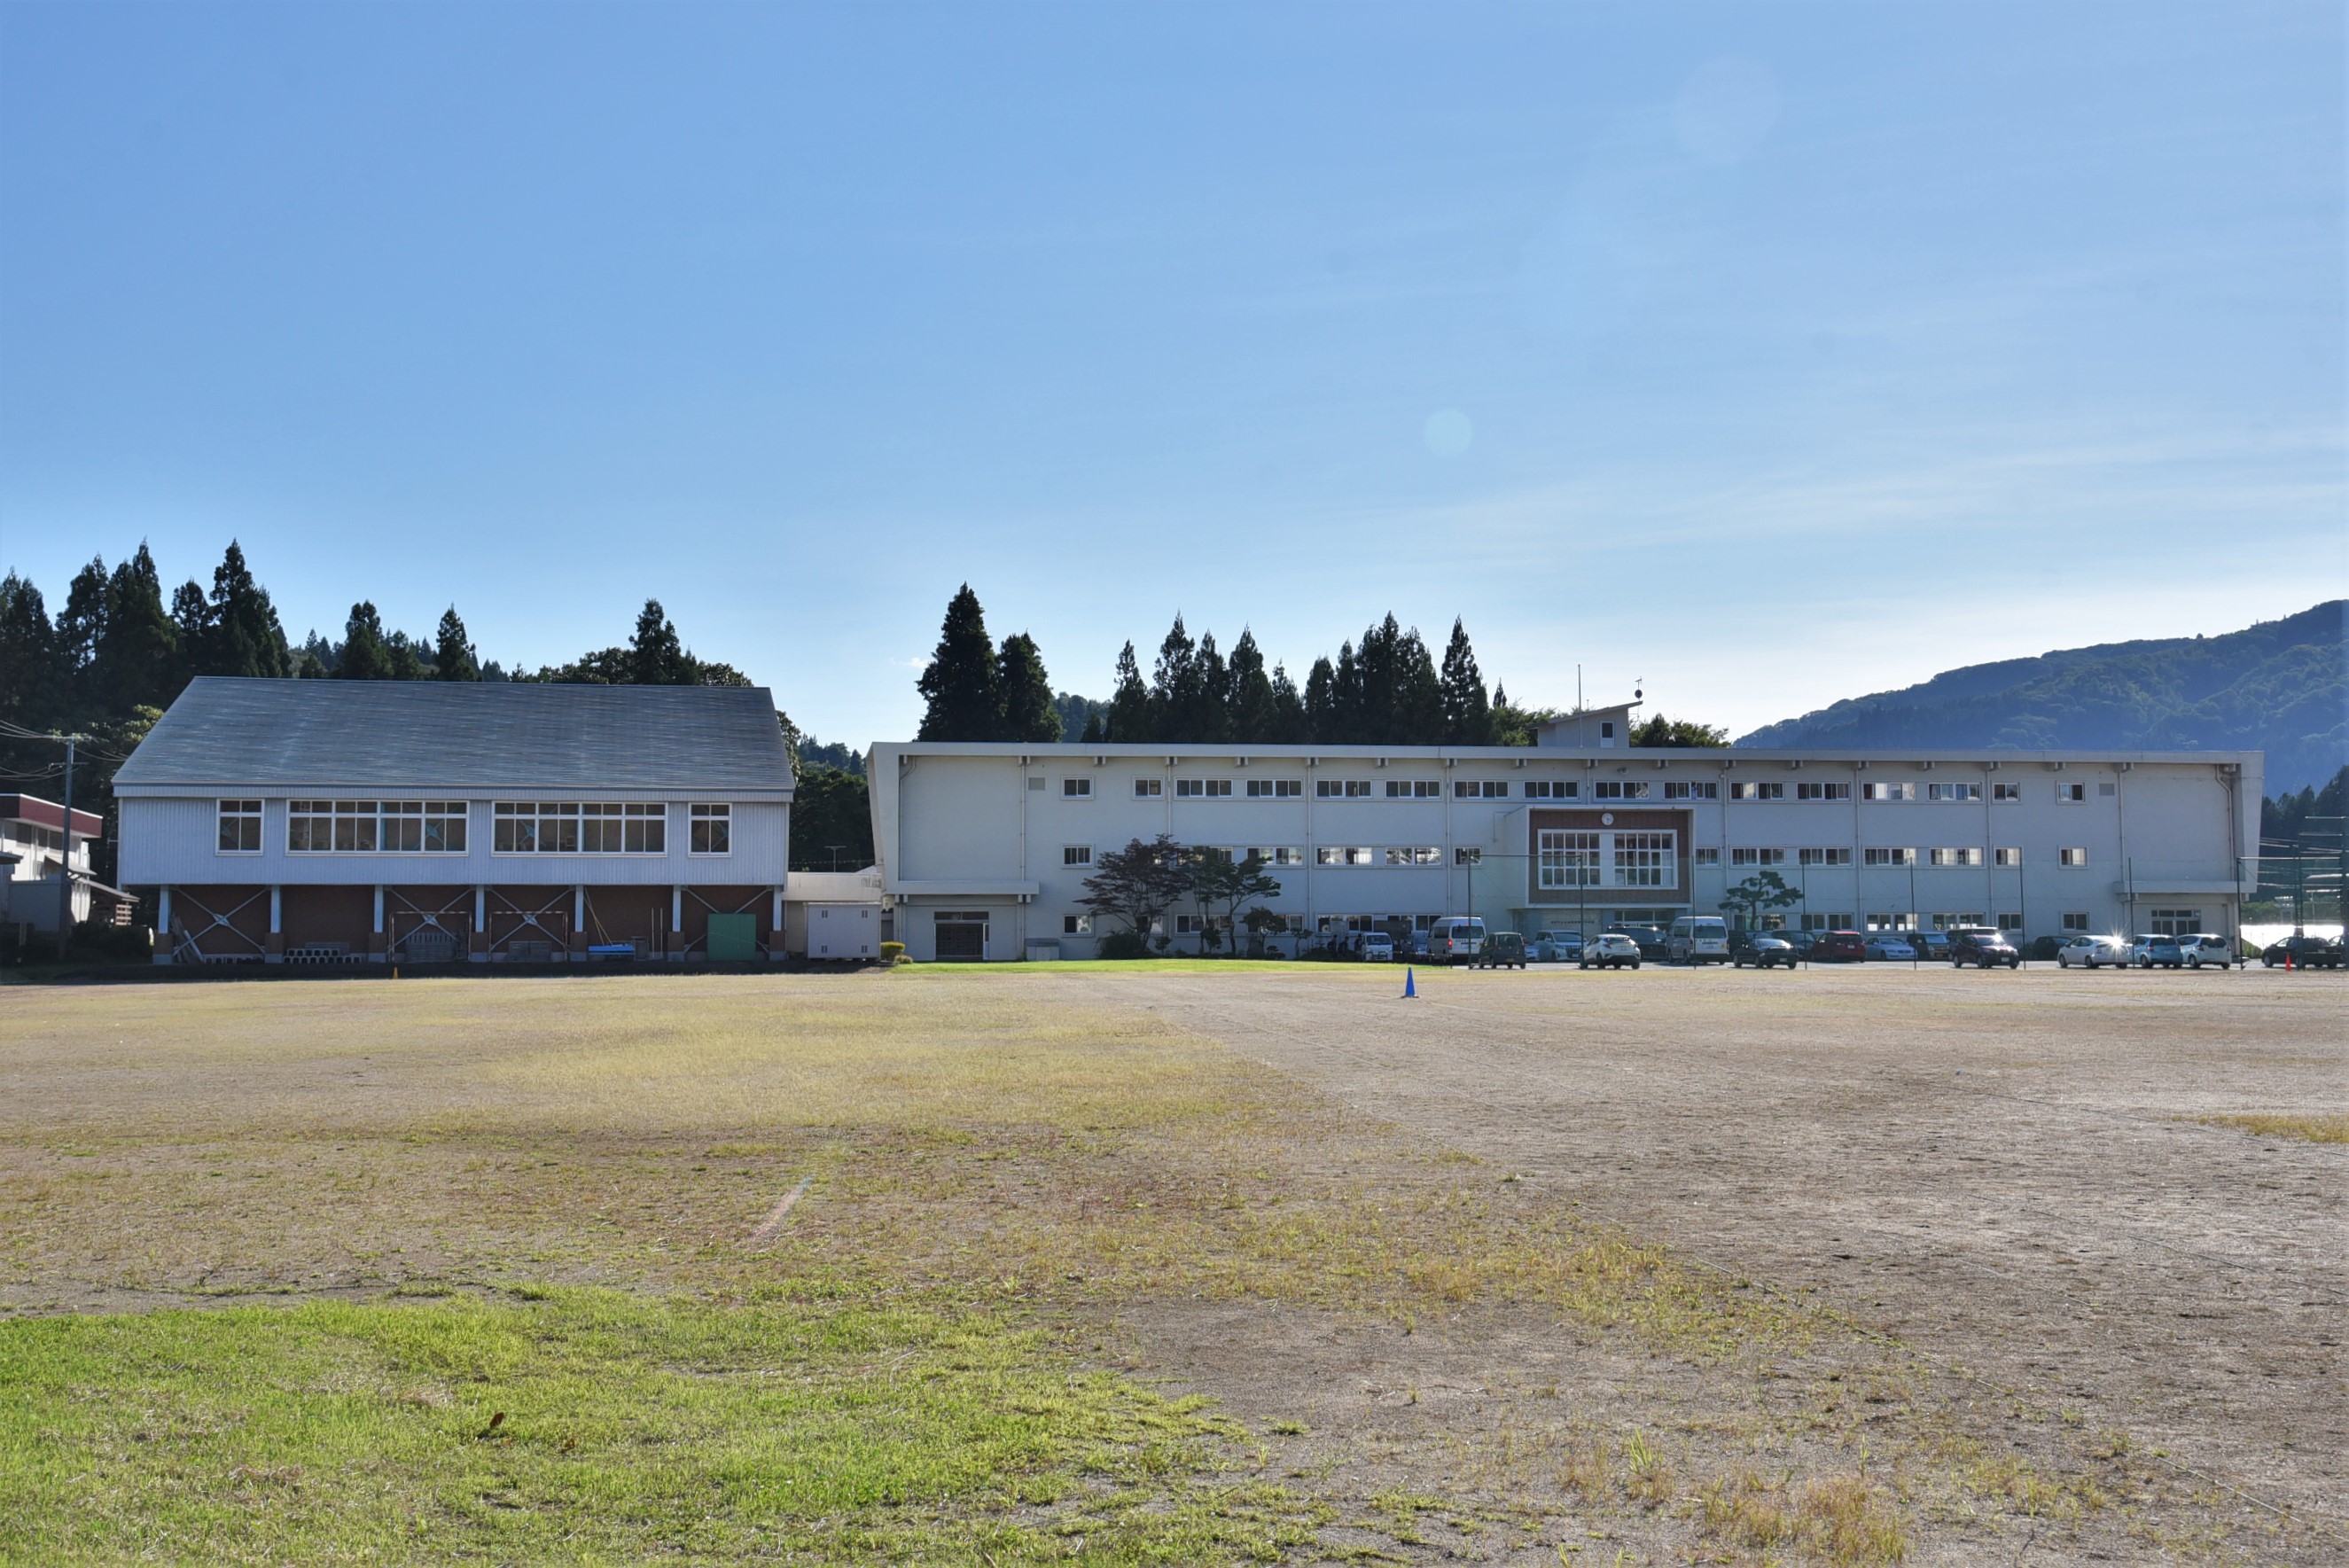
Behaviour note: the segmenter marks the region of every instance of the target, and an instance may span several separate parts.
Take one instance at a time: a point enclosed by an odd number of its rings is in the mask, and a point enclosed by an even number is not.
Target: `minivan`
[[[1433,922],[1428,932],[1428,957],[1430,962],[1448,965],[1472,963],[1480,956],[1486,934],[1485,925],[1480,917],[1442,917]]]
[[[1682,916],[1674,920],[1667,937],[1667,958],[1671,963],[1696,965],[1730,962],[1731,956],[1726,923],[1719,917]]]

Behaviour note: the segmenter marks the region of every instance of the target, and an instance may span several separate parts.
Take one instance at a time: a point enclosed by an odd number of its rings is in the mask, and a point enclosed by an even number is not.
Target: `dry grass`
[[[2210,1115],[2193,1119],[2210,1124],[2235,1128],[2256,1136],[2292,1139],[2313,1143],[2349,1143],[2349,1114],[2311,1114],[2247,1113]]]

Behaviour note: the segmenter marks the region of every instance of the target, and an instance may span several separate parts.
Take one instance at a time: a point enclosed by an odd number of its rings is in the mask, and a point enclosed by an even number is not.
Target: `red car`
[[[1865,962],[1867,957],[1866,937],[1857,931],[1833,931],[1820,934],[1813,944],[1809,956],[1812,962]]]

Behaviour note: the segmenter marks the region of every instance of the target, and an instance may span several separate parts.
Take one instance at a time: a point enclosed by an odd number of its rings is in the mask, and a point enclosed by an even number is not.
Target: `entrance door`
[[[984,961],[988,931],[988,915],[986,912],[941,912],[935,916],[936,953],[938,961]]]

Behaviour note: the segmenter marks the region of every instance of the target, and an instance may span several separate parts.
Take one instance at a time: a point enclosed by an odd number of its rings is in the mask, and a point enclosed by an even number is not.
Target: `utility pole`
[[[78,736],[64,737],[67,748],[63,792],[59,913],[57,938],[57,955],[60,962],[66,960],[71,930],[74,783]]]

